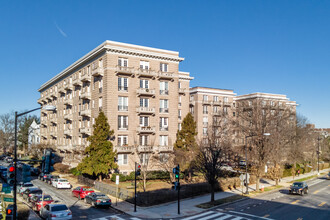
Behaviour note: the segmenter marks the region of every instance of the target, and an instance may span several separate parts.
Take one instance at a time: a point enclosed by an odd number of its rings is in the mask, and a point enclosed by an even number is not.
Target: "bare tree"
[[[14,123],[14,115],[12,114],[7,113],[5,114],[0,115],[0,145],[2,146],[4,154],[8,149],[14,145],[14,128],[15,130]]]
[[[221,167],[224,162],[226,162],[231,153],[232,130],[231,122],[228,120],[227,115],[223,114],[222,117],[215,117],[213,120],[212,125],[208,128],[208,132],[199,145],[199,151],[196,158],[196,165],[198,169],[202,172],[206,181],[210,184],[211,188],[211,202],[214,202],[214,195],[216,184],[218,184],[218,179],[221,175]]]

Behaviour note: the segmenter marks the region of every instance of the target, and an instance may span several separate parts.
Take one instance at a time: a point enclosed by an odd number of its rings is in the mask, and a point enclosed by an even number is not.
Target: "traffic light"
[[[8,220],[11,219],[9,220],[13,219],[13,205],[8,205],[8,207],[6,209],[6,220]]]
[[[25,164],[23,164],[22,171],[22,180],[25,184],[25,182],[30,182],[31,180],[31,170],[30,166],[29,166]]]
[[[178,164],[177,167],[173,168],[173,174],[175,174],[175,178],[178,179],[179,179],[180,172],[180,168]]]
[[[141,165],[140,164],[136,164],[136,176],[142,175],[141,174]]]
[[[180,184],[177,180],[176,182],[172,182],[173,186],[172,185],[172,189],[177,190],[179,190],[180,186]]]
[[[43,158],[43,173],[47,174],[54,171],[53,164],[54,166],[54,159],[55,155],[56,154],[52,153],[52,149],[47,149],[46,152],[45,156]]]
[[[8,166],[7,173],[7,182],[9,185],[13,185],[14,183],[14,178],[15,174],[14,173],[15,169],[14,166],[10,166],[9,168]]]

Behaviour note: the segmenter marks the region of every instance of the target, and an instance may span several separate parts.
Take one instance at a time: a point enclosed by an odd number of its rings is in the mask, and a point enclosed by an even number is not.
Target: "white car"
[[[18,187],[18,190],[17,188],[18,193],[21,193],[25,191],[25,189],[27,189],[29,187],[33,187],[34,186],[31,182],[27,182],[22,184]]]
[[[48,204],[46,205],[40,209],[40,216],[44,219],[54,220],[61,219],[61,220],[72,219],[72,213],[65,204]]]
[[[61,178],[57,178],[59,179],[56,179],[52,181],[52,185],[58,189],[70,189],[71,187],[71,185],[68,180]]]

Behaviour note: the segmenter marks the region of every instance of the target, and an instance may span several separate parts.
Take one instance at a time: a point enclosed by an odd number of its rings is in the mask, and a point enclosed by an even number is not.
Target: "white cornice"
[[[289,100],[285,95],[278,94],[262,93],[254,93],[252,94],[242,95],[235,97],[235,100],[239,100],[250,99],[256,98],[273,99],[286,101],[290,101]]]
[[[214,95],[219,95],[234,96],[237,94],[235,93],[231,90],[212,89],[208,88],[194,87],[195,88],[190,88],[190,94],[199,93],[197,94]]]

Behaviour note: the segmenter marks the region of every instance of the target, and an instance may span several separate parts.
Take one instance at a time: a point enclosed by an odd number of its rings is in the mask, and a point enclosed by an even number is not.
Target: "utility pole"
[[[135,161],[135,188],[134,201],[134,212],[136,212],[136,172],[137,164]]]
[[[318,174],[316,175],[320,175],[319,167],[319,163],[320,149],[320,141],[321,139],[319,135],[317,139],[318,140],[318,144],[317,157],[318,157],[317,160],[318,160],[317,164]]]

